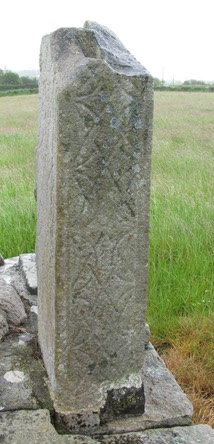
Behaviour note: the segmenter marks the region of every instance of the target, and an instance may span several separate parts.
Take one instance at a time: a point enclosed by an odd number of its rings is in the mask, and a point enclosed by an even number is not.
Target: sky
[[[118,37],[126,47],[147,69],[153,76],[163,80],[185,80],[192,79],[208,81],[214,81],[214,0],[92,0],[12,0],[2,2],[0,13],[0,68],[15,71],[38,69],[40,45],[42,36],[62,27],[83,27],[85,20],[95,21],[110,28]]]

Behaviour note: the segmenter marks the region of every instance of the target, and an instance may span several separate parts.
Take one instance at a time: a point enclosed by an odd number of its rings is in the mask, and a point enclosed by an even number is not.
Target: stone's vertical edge
[[[64,86],[72,75],[72,71],[84,60],[84,56],[81,50],[76,44],[76,37],[77,30],[68,28],[63,28],[51,34],[43,37],[41,45],[40,56],[39,109],[39,125],[38,144],[36,156],[36,177],[37,199],[37,227],[36,242],[38,285],[38,305],[39,309],[38,326],[39,342],[47,372],[51,382],[52,390],[55,386],[55,351],[56,345],[55,341],[56,333],[55,327],[56,313],[56,269],[57,265],[56,240],[57,221],[56,217],[57,199],[57,191],[56,187],[57,173],[57,155],[58,150],[57,145],[58,141],[57,124],[58,113],[57,106],[57,96],[59,92]]]
[[[41,76],[40,74],[39,112],[39,137],[38,141],[36,165],[37,173],[37,225],[36,248],[38,283],[38,304],[39,314],[38,321],[39,341],[45,364],[52,386],[53,388],[55,381],[54,369],[55,355],[55,296],[56,292],[55,287],[55,239],[56,219],[55,215],[56,211],[56,139],[55,92],[54,77],[50,38],[46,37],[42,40],[40,62]]]
[[[148,292],[148,267],[149,245],[149,228],[150,206],[150,186],[151,164],[152,145],[153,125],[153,109],[154,105],[153,82],[151,75],[147,75],[145,78],[144,91],[141,104],[141,111],[142,115],[141,117],[144,128],[143,127],[142,141],[143,145],[141,163],[143,171],[142,178],[143,183],[142,186],[141,193],[138,194],[137,205],[139,213],[138,222],[138,263],[142,265],[138,268],[139,274],[138,280],[139,286],[139,290],[144,296],[144,322],[146,322],[147,290]],[[146,343],[146,339],[148,332],[148,330],[145,323],[144,334],[144,343]]]
[[[125,64],[125,55],[121,56],[119,43],[116,63],[113,55],[107,61],[105,51],[111,49],[111,44],[101,49],[94,30],[60,29],[43,40],[41,60],[42,71],[40,89],[40,131],[37,158],[37,172],[38,214],[37,239],[39,310],[39,338],[45,364],[51,383],[58,420],[71,430],[99,425],[100,411],[105,412],[100,421],[108,421],[115,415],[137,414],[144,411],[142,371],[144,347],[148,249],[148,227],[152,117],[152,102],[151,79],[148,73],[128,55],[128,69]],[[118,402],[111,407],[109,402],[115,395]]]

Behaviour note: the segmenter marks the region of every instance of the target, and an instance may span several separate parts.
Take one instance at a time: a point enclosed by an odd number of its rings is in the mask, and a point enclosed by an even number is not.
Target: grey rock
[[[9,328],[6,317],[6,313],[4,311],[0,310],[0,342],[2,338],[8,333],[9,329]]]
[[[152,345],[150,344],[146,352],[143,373],[143,379],[145,382],[145,389],[146,407],[144,417],[145,423],[147,427],[153,427],[181,425],[186,425],[191,424],[191,421],[193,413],[193,407],[186,395],[180,387],[171,373]]]
[[[135,427],[139,432],[127,432],[130,428],[129,418],[123,418],[118,426],[117,421],[110,423],[106,429],[99,428],[95,437],[75,435],[59,435],[51,424],[49,412],[53,412],[53,406],[50,398],[47,378],[42,364],[36,353],[36,339],[30,332],[24,332],[12,337],[6,337],[0,348],[0,442],[7,444],[67,444],[93,444],[97,443],[110,444],[214,444],[214,431],[207,425],[187,426],[182,425],[191,423],[192,407],[185,395],[178,385],[150,343],[145,353],[144,379],[146,400],[146,411],[141,417],[135,419]],[[17,261],[7,260],[4,271],[0,275],[5,284],[4,278],[10,275],[13,282],[15,278],[20,279],[16,269]]]
[[[26,283],[27,290],[33,295],[37,294],[37,277],[36,260],[36,256],[33,252],[29,254],[21,254],[19,257],[19,262],[20,268],[24,276]]]
[[[38,409],[39,405],[53,412],[53,407],[49,392],[49,388],[45,372],[40,360],[36,359],[35,350],[33,346],[33,337],[26,332],[18,335],[4,342],[0,348],[0,396],[2,409],[6,410],[27,409]],[[192,408],[186,396],[180,388],[151,345],[146,351],[144,376],[146,400],[146,409],[144,414],[135,418],[133,423],[133,418],[125,418],[122,420],[110,422],[107,426],[99,427],[96,434],[105,433],[118,433],[119,430],[125,433],[129,430],[141,430],[152,427],[157,427],[190,424],[191,422]],[[8,381],[4,376],[7,372],[24,372],[24,379],[18,383]],[[16,375],[9,376],[16,379]]]
[[[5,312],[7,318],[7,322],[15,325],[19,325],[26,320],[27,316],[25,310],[25,308],[19,296],[14,288],[10,285],[6,284],[4,280],[2,278],[0,281],[0,309]]]
[[[4,265],[0,267],[0,280],[2,280],[2,278],[5,282],[6,283],[10,284],[12,280],[12,276],[13,276],[16,274],[18,263],[19,258],[17,257],[12,257],[14,258],[5,259],[4,261]]]
[[[21,411],[0,413],[0,442],[7,444],[99,444],[100,441],[96,441],[89,437],[58,435],[52,424],[51,425],[49,410],[37,410],[35,411]]]
[[[138,431],[150,427],[160,427],[178,425],[190,424],[192,413],[192,407],[186,396],[180,388],[171,374],[166,368],[163,362],[150,344],[145,352],[145,359],[144,376],[143,376],[146,401],[145,412],[142,416],[135,418],[135,426]],[[28,399],[22,384],[22,391],[16,391],[19,386],[8,382],[3,378],[3,384],[0,396],[4,409],[29,408],[38,408],[37,400],[40,399],[39,404],[47,407],[51,410],[54,408],[48,398],[49,392],[43,369],[38,360],[35,360],[33,351],[29,346],[33,339],[31,333],[23,332],[11,341],[6,341],[0,346],[1,377],[8,371],[17,370],[26,372],[28,376],[25,380],[27,389]],[[130,423],[127,417],[126,420],[120,422],[119,429],[116,421],[111,423],[107,429],[103,429],[103,433],[117,433],[121,428],[125,431],[130,428]],[[33,329],[29,323],[29,332]],[[11,266],[14,270],[13,263],[11,260]],[[12,273],[11,275],[12,280],[14,280]],[[5,274],[0,276],[4,278]]]
[[[91,21],[86,21],[84,25],[84,29],[94,32],[95,39],[96,39],[101,56],[113,69],[113,70],[121,74],[124,74],[128,76],[134,75],[138,76],[144,75],[148,76],[148,72],[144,66],[136,60],[134,56],[132,55],[118,38],[117,35],[108,28],[95,22]]]
[[[58,435],[51,422],[48,410],[37,410],[35,411],[26,411],[4,412],[0,413],[0,442],[7,444],[96,444],[213,444],[214,440],[214,431],[208,425],[199,425],[183,427],[163,428],[154,430],[150,429],[143,432],[132,433],[109,436],[105,436],[95,439],[78,435]]]
[[[26,312],[28,313],[28,317],[25,323],[25,327],[27,322],[31,332],[37,332],[38,328],[37,327],[37,322],[38,320],[36,315],[34,314],[36,310],[38,302],[38,296],[30,294],[26,287],[26,280],[21,269],[20,270],[20,265],[19,256],[5,260],[5,265],[2,267],[0,267],[0,282],[2,281],[6,284],[10,285],[14,288],[21,299],[25,307]],[[35,278],[37,282],[36,272]],[[11,323],[10,328],[13,327]],[[31,256],[31,254],[28,255]]]
[[[39,140],[37,151],[37,250],[39,317],[39,341],[53,393],[56,413],[66,412],[66,422],[75,427],[75,414],[78,428],[80,423],[78,415],[82,417],[82,426],[99,425],[99,409],[104,409],[108,394],[112,389],[131,394],[132,399],[129,414],[134,416],[135,404],[134,394],[143,392],[142,370],[144,355],[146,298],[147,292],[148,236],[150,173],[153,102],[153,81],[151,75],[127,50],[111,31],[93,22],[86,22],[84,29],[63,28],[43,38],[41,49]],[[123,416],[128,410],[126,403],[124,408],[114,409],[114,415]],[[143,395],[137,411],[144,411]],[[119,403],[123,404],[122,394]],[[105,420],[112,416],[107,414]]]
[[[214,444],[214,430],[210,427],[206,425],[194,425],[196,426],[182,427],[176,427],[164,429],[164,428],[153,430],[147,430],[143,432],[136,433],[132,433],[124,435],[106,436],[101,439],[101,444]]]
[[[45,370],[40,359],[36,345],[36,338],[27,332],[22,332],[21,334],[13,335],[5,339],[0,346],[0,405],[2,410],[36,409],[40,407],[47,408],[51,411],[53,411],[53,407],[49,392]]]
[[[2,344],[0,350],[0,400],[1,410],[35,409],[40,408],[36,397],[33,393],[32,384],[28,367],[29,367],[29,359],[32,365],[34,364],[34,360],[29,355],[29,349],[17,343],[15,348],[11,343],[7,343],[7,348],[5,348],[5,344]]]

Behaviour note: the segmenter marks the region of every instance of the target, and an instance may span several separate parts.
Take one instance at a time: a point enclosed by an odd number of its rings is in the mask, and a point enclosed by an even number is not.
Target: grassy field
[[[31,96],[5,97],[0,97],[0,253],[5,257],[11,257],[21,253],[33,251],[35,242],[35,202],[33,193],[34,187],[34,152],[37,141],[37,96]]]
[[[154,147],[153,151],[150,236],[149,286],[148,317],[153,335],[153,343],[160,349],[165,360],[181,385],[189,396],[195,407],[195,421],[208,423],[214,426],[214,302],[213,232],[214,222],[213,201],[214,193],[213,183],[214,125],[214,95],[210,93],[155,92],[154,134]]]
[[[212,180],[214,144],[213,140],[214,126],[214,95],[210,93],[155,92],[154,140],[152,172],[151,213],[150,244],[148,319],[151,328],[153,341],[180,384],[189,396],[195,407],[195,422],[204,422],[214,426],[213,384],[214,352],[214,327],[213,242],[213,188]],[[34,251],[35,239],[34,161],[34,153],[37,141],[37,96],[0,97],[0,253],[5,257],[11,257],[21,253]]]

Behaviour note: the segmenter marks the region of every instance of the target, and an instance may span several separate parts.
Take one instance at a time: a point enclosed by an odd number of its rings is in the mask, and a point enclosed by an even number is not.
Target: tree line
[[[154,89],[157,90],[178,91],[201,91],[214,92],[214,83],[212,82],[204,82],[206,81],[192,79],[184,81],[183,83],[181,82],[172,82],[171,84],[167,84],[164,80],[161,80],[157,78],[154,78]]]
[[[0,70],[0,91],[7,91],[23,89],[38,89],[38,80],[37,78],[33,78],[26,76],[20,76],[16,73],[11,71],[5,71],[1,69]]]
[[[34,93],[38,92],[38,84],[39,82],[37,77],[32,78],[28,76],[20,76],[16,73],[11,71],[0,69],[0,96],[3,95],[15,94],[24,93]],[[159,78],[154,78],[154,90],[183,91],[203,91],[214,92],[214,83],[211,83],[200,80],[191,79],[183,82],[167,84],[164,80],[157,79]]]

